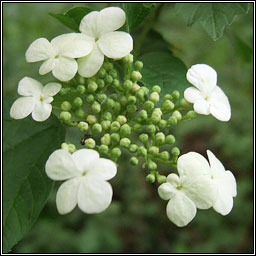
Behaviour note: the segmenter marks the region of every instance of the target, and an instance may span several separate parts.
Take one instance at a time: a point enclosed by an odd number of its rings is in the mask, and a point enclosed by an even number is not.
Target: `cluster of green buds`
[[[81,134],[81,143],[84,147],[97,150],[103,157],[107,157],[116,162],[119,158],[124,150],[129,151],[132,155],[130,159],[130,164],[135,166],[141,163],[143,168],[147,168],[149,173],[146,177],[146,181],[152,183],[156,181],[161,184],[166,181],[166,177],[157,171],[157,165],[161,162],[176,168],[178,158],[180,151],[175,145],[175,138],[173,134],[173,127],[185,120],[193,119],[196,115],[191,106],[184,98],[181,99],[179,91],[175,90],[164,96],[161,92],[161,86],[155,85],[150,89],[143,85],[141,71],[143,67],[143,63],[139,60],[134,63],[132,54],[130,54],[121,60],[111,62],[106,58],[103,65],[96,75],[88,79],[78,76],[63,86],[60,93],[60,97],[56,101],[59,105],[60,110],[59,119],[68,126],[77,127]],[[71,144],[63,143],[62,148],[72,153],[75,149]]]

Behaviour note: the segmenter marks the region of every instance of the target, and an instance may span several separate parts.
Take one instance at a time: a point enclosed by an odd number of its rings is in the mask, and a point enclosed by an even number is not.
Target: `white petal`
[[[117,7],[109,7],[100,11],[98,21],[98,32],[102,35],[106,33],[114,31],[118,29],[124,25],[126,17],[125,13],[121,8]]]
[[[195,216],[196,214],[196,207],[194,203],[186,196],[182,193],[176,193],[174,197],[171,198],[167,205],[166,211],[167,213],[168,218],[175,224],[180,227],[186,226]]]
[[[100,158],[101,159],[96,158],[90,166],[90,168],[87,175],[94,175],[98,177],[103,180],[108,180],[112,178],[116,175],[117,171],[117,169],[116,164],[112,161],[108,159]]]
[[[98,22],[99,12],[97,11],[93,11],[91,12],[85,16],[83,18],[80,23],[79,30],[84,34],[88,36],[93,38],[97,38],[99,36],[98,25],[97,27]]]
[[[35,105],[35,101],[33,97],[20,97],[14,102],[10,110],[10,116],[15,119],[22,119],[26,117],[32,112]]]
[[[197,89],[193,87],[191,87],[187,88],[184,92],[184,97],[187,101],[191,103],[195,103],[198,100],[204,99],[203,98],[200,91]]]
[[[223,165],[222,164],[210,150],[207,150],[207,153],[210,164],[211,170],[211,175],[216,176],[220,175],[225,172],[225,169]]]
[[[203,156],[198,153],[194,152],[189,152],[189,153],[181,155],[178,159],[177,166],[178,172],[179,174],[181,179],[192,178],[197,177],[200,175],[210,174],[210,169],[209,165],[207,161]]]
[[[90,149],[82,149],[78,150],[72,154],[72,158],[74,161],[77,167],[80,171],[81,173],[85,171],[86,172],[90,171],[93,166],[99,159],[99,155],[97,151]]]
[[[74,209],[77,204],[78,193],[79,183],[80,183],[78,178],[73,178],[69,180],[64,182],[59,188],[57,192],[56,199],[57,209],[60,214],[66,214],[70,212]]]
[[[132,51],[133,47],[133,40],[132,38],[128,33],[120,31],[116,31],[114,32],[110,32],[105,34],[101,36],[97,43],[99,47],[103,54],[110,58],[122,58],[129,54]]]
[[[63,180],[70,179],[79,175],[80,175],[80,173],[75,164],[71,156],[71,154],[64,150],[60,149],[53,152],[48,159],[46,163],[45,169],[48,176],[50,178],[58,181]]]
[[[26,57],[26,61],[29,62],[35,62],[45,60],[49,58],[54,57],[55,53],[55,52],[50,43],[46,38],[40,38],[31,43],[31,44],[27,50],[25,55]]]
[[[193,107],[196,113],[197,112],[198,114],[209,115],[210,113],[210,106],[208,102],[209,101],[207,101],[203,99],[199,100],[198,100],[194,103]]]
[[[236,197],[237,193],[237,189],[236,180],[233,174],[229,171],[225,171],[224,177],[222,178],[224,183],[225,183],[225,186],[228,191],[232,196],[232,197]]]
[[[52,40],[51,43],[54,48],[58,54],[59,55],[66,57],[73,58],[77,58],[85,56],[89,54],[92,50],[94,41],[90,38],[87,36],[80,33],[67,33],[69,34],[64,34],[57,37]]]
[[[55,66],[55,58],[50,58],[46,60],[45,60],[40,67],[39,72],[40,75],[44,75],[48,73],[53,70],[53,69]]]
[[[95,75],[98,71],[102,65],[104,61],[104,56],[99,49],[97,45],[98,44],[94,44],[94,48],[92,52],[87,56],[80,58],[77,60],[78,66],[78,73],[83,77],[91,77]]]
[[[168,182],[161,184],[158,189],[158,193],[161,199],[162,198],[164,200],[168,200],[174,196],[177,192],[176,188]]]
[[[219,213],[225,216],[225,215],[229,214],[233,207],[233,197],[229,195],[225,194],[222,194],[220,190],[217,200],[216,200],[213,205],[213,209]]]
[[[216,118],[221,121],[229,121],[231,117],[231,109],[229,101],[227,97],[220,87],[216,86],[216,87],[211,94],[209,98],[210,108],[210,113]]]
[[[74,59],[63,57],[62,58],[61,56],[56,59],[56,63],[54,68],[52,72],[55,77],[61,81],[68,81],[72,79],[75,75],[77,71],[78,68],[77,63]]]
[[[61,88],[61,84],[57,83],[49,83],[45,85],[43,89],[43,92],[42,92],[45,97],[52,96],[56,95],[60,90]]]
[[[48,119],[51,113],[52,109],[52,108],[51,104],[46,103],[39,101],[38,101],[35,106],[32,112],[32,117],[35,121],[39,121],[40,122],[44,121]]]
[[[216,85],[217,81],[217,74],[215,70],[211,67],[205,64],[197,64],[195,65],[194,65],[188,70],[187,75],[187,80],[196,87],[203,93],[203,96],[209,96]]]
[[[100,179],[96,179],[90,178],[85,176],[82,181],[79,188],[78,195],[78,205],[80,209],[86,213],[98,213],[103,211],[110,205],[112,198],[113,193],[111,185],[107,182]]]
[[[18,93],[23,96],[34,96],[38,98],[39,98],[41,93],[43,89],[43,85],[36,80],[29,77],[24,77],[19,81],[18,88]]]

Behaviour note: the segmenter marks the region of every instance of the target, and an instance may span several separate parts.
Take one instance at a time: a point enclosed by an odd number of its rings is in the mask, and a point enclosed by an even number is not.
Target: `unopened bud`
[[[91,94],[90,94],[86,97],[86,101],[88,104],[92,104],[94,101],[94,96]]]
[[[132,113],[136,112],[137,108],[136,105],[133,105],[129,104],[128,106],[127,104],[127,109],[128,113]]]
[[[149,183],[154,183],[155,181],[155,175],[153,174],[148,174],[146,177],[146,181]]]
[[[102,154],[107,154],[109,150],[108,146],[106,145],[100,145],[99,148],[99,153]]]
[[[77,108],[81,107],[83,105],[83,101],[82,98],[78,97],[76,97],[73,102],[73,106],[75,106]]]
[[[107,108],[112,109],[115,103],[116,102],[112,99],[108,99],[107,98],[106,103]]]
[[[120,102],[122,106],[123,106],[127,105],[128,101],[127,97],[126,96],[122,96],[120,99]]]
[[[147,134],[144,133],[144,134],[139,135],[139,139],[143,144],[147,144],[148,142],[148,138],[149,138]]]
[[[170,156],[169,152],[168,151],[164,151],[160,153],[159,156],[161,159],[166,161],[169,160]]]
[[[97,76],[102,79],[103,78],[104,78],[106,74],[106,70],[103,68],[102,68],[98,71]]]
[[[131,153],[135,153],[137,151],[138,147],[136,144],[131,144],[129,148],[129,150]]]
[[[111,123],[111,127],[110,128],[112,132],[116,132],[119,131],[121,125],[120,124],[118,121],[115,121]]]
[[[97,118],[93,115],[88,115],[87,118],[87,122],[91,125],[97,122]]]
[[[61,145],[61,149],[65,150],[65,151],[69,152],[69,145],[66,143],[62,143]]]
[[[127,121],[126,117],[122,115],[119,115],[116,120],[122,125],[126,123]]]
[[[61,105],[61,110],[66,111],[67,111],[71,110],[72,106],[68,101],[63,101]]]
[[[96,101],[95,100],[91,107],[93,112],[96,113],[100,113],[101,109],[101,105]]]
[[[161,175],[157,175],[157,181],[160,185],[161,184],[165,183],[167,178],[165,177],[167,176]]]
[[[114,79],[112,83],[113,87],[118,88],[120,87],[120,83],[118,79]]]
[[[85,115],[85,113],[83,109],[82,108],[78,108],[75,112],[75,116],[80,119],[83,119]]]
[[[135,64],[135,68],[138,72],[139,71],[143,68],[143,62],[139,61],[136,61]]]
[[[147,111],[145,110],[141,110],[139,113],[139,118],[140,116],[141,120],[146,120],[148,117]]]
[[[187,108],[190,107],[191,104],[184,98],[183,97],[180,103],[180,104],[183,108]]]
[[[180,153],[180,152],[179,148],[175,147],[171,150],[172,155],[174,156],[178,156]]]
[[[127,124],[123,124],[120,129],[120,133],[121,137],[126,137],[130,135],[131,131],[131,127]]]
[[[173,102],[169,100],[165,100],[161,108],[163,111],[163,112],[168,113],[173,110],[175,106]]]
[[[121,104],[119,102],[115,102],[115,103],[113,108],[116,114],[118,114],[120,112],[121,108]]]
[[[133,61],[133,55],[131,54],[129,54],[123,58],[124,63],[132,63]]]
[[[138,71],[133,71],[131,75],[131,79],[134,81],[139,81],[142,77],[141,73]]]
[[[131,80],[125,80],[123,84],[123,87],[128,91],[132,88],[133,84]]]
[[[152,92],[155,92],[160,93],[161,91],[161,87],[157,85],[155,85],[154,87],[153,85]]]
[[[62,111],[60,114],[59,118],[64,121],[69,121],[71,118],[71,114],[70,113],[66,111]]]
[[[137,151],[139,155],[144,156],[142,157],[146,157],[147,153],[147,149],[143,146],[141,146],[137,149],[139,150]]]
[[[194,119],[197,115],[197,113],[193,110],[189,111],[188,111],[183,118],[183,120],[189,120]]]
[[[103,65],[103,66],[107,71],[111,71],[109,70],[113,69],[113,64],[109,62],[105,62]]]
[[[105,112],[103,115],[103,119],[106,120],[112,121],[112,114],[109,112]]]
[[[79,121],[78,128],[81,132],[84,132],[88,130],[88,123],[81,121],[80,123]]]
[[[164,133],[160,132],[159,131],[156,135],[155,139],[157,144],[160,145],[165,143],[165,137]]]
[[[180,112],[176,110],[176,111],[173,112],[172,116],[176,118],[178,122],[179,121],[182,119],[182,116]]]
[[[104,79],[104,82],[107,84],[111,84],[113,81],[113,77],[110,75],[106,75]]]
[[[85,142],[85,146],[88,148],[93,149],[94,148],[96,144],[94,139],[90,138],[88,139],[86,139]]]
[[[175,143],[175,137],[172,135],[168,135],[165,140],[166,145],[167,144],[171,144]]]
[[[156,132],[156,128],[155,125],[151,124],[146,127],[148,133],[153,134]]]
[[[105,85],[105,83],[103,79],[99,79],[98,78],[97,83],[99,89],[103,89]]]
[[[162,119],[158,122],[158,124],[159,128],[164,129],[166,127],[167,123],[167,121]]]
[[[164,100],[168,100],[172,101],[173,99],[172,95],[171,94],[167,94],[164,96]]]
[[[137,100],[135,96],[129,96],[128,99],[128,103],[131,104],[135,104]]]
[[[101,133],[102,131],[102,127],[99,123],[95,123],[92,127],[92,130],[96,133]]]
[[[110,134],[106,133],[106,135],[105,133],[103,137],[101,137],[101,143],[108,146],[108,144],[109,146],[111,142],[111,138]]]
[[[170,119],[167,120],[168,125],[176,125],[177,124],[177,120],[176,117],[172,116],[168,118]]]
[[[97,98],[100,103],[101,103],[107,99],[107,95],[102,93],[100,93],[96,95]]]
[[[88,83],[88,92],[92,93],[96,91],[98,87],[99,86],[95,83],[97,82],[92,81]]]
[[[136,124],[133,126],[133,130],[136,132],[141,132],[142,130],[142,126],[140,124]]]
[[[135,94],[138,99],[142,101],[144,100],[144,94],[145,96],[144,91],[142,88],[142,86],[138,91],[137,90]]]
[[[115,145],[119,144],[120,139],[120,135],[118,133],[115,133],[111,134],[110,138],[111,136],[111,142],[114,146]]]
[[[109,71],[109,75],[113,78],[117,78],[117,74],[118,75],[116,70],[114,69],[113,69]]]
[[[153,102],[148,100],[148,102],[147,100],[144,104],[144,107],[147,112],[150,112],[154,107],[154,103]]]
[[[134,166],[136,166],[138,163],[139,162],[137,157],[131,157],[130,160],[130,164]]]
[[[121,150],[117,147],[115,148],[113,148],[111,152],[111,157],[113,161],[116,161],[121,155]]]
[[[172,92],[173,101],[175,102],[179,99],[180,95],[179,91],[175,90]]]
[[[68,150],[71,154],[75,152],[76,150],[76,148],[74,144],[68,144]]]
[[[135,93],[140,89],[140,87],[137,83],[133,83],[132,88],[131,86],[131,90],[134,94]]]
[[[120,146],[127,148],[128,148],[131,143],[130,139],[126,138],[122,138],[120,141]]]
[[[151,146],[149,149],[149,153],[154,156],[157,156],[159,152],[159,148],[155,146]]]
[[[151,161],[148,163],[148,167],[150,171],[153,171],[157,169],[157,164],[155,162]]]
[[[152,102],[157,103],[159,100],[159,94],[157,92],[153,92],[153,94],[152,92],[149,98]]]
[[[86,90],[85,86],[83,85],[79,85],[76,87],[76,91],[81,94],[84,94]]]

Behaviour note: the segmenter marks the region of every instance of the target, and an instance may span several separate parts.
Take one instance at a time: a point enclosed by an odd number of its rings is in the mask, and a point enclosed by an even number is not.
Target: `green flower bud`
[[[140,116],[141,120],[146,120],[148,118],[147,111],[145,110],[141,110],[139,113],[139,118]]]
[[[154,103],[153,102],[148,100],[148,102],[147,100],[144,104],[144,107],[147,112],[150,112],[154,107]]]
[[[115,102],[115,104],[113,108],[116,114],[117,113],[118,114],[120,112],[121,108],[121,104],[119,102]]]
[[[113,161],[116,161],[121,155],[121,150],[117,147],[115,148],[113,148],[111,152],[111,157]]]
[[[114,69],[113,69],[109,71],[109,76],[110,74],[112,78],[117,78],[117,74],[118,75],[116,70]]]
[[[144,100],[144,89],[143,91],[142,86],[137,92],[136,90],[135,96],[142,101]]]
[[[103,115],[103,119],[106,120],[112,121],[112,114],[109,112],[105,112]]]
[[[61,145],[61,149],[66,150],[68,153],[69,151],[69,145],[66,143],[62,143]]]
[[[119,101],[119,96],[120,98],[119,94],[115,93],[112,93],[109,97],[115,101]]]
[[[156,135],[155,139],[157,144],[160,145],[165,143],[165,137],[164,133],[160,132],[159,131]]]
[[[173,147],[171,151],[172,155],[177,157],[180,153],[180,152],[179,148],[175,147],[174,148]]]
[[[97,122],[97,120],[96,116],[92,115],[88,115],[87,118],[87,122],[91,125]]]
[[[189,111],[188,111],[183,118],[183,120],[190,120],[194,119],[197,115],[197,113],[193,110]]]
[[[107,99],[107,95],[102,93],[100,93],[96,95],[97,98],[100,103],[101,103]]]
[[[176,111],[173,112],[172,116],[176,118],[178,122],[179,121],[182,119],[182,116],[180,112],[176,110]]]
[[[153,92],[153,94],[152,92],[149,98],[152,102],[157,103],[159,100],[159,94],[157,92]]]
[[[156,128],[155,125],[151,124],[149,125],[148,125],[146,129],[148,133],[153,134],[156,132]]]
[[[136,124],[133,126],[133,130],[136,132],[142,132],[142,126],[140,124]]]
[[[136,112],[137,108],[136,105],[127,105],[127,109],[128,113],[132,113]]]
[[[161,184],[165,183],[167,178],[165,177],[167,176],[161,175],[157,175],[157,181],[160,185]]]
[[[138,147],[136,144],[131,144],[129,148],[129,150],[131,153],[135,153],[137,151]]]
[[[131,79],[134,81],[139,81],[142,77],[141,73],[138,71],[133,71],[131,74]]]
[[[161,115],[162,115],[162,112],[160,108],[156,108],[152,111]]]
[[[118,79],[114,79],[112,83],[113,85],[113,87],[118,88],[120,87],[120,83]]]
[[[172,95],[171,94],[167,94],[164,96],[164,100],[168,100],[172,101],[173,99]]]
[[[71,154],[75,152],[76,150],[76,148],[74,144],[68,144],[68,150]]]
[[[135,68],[138,72],[139,71],[143,68],[143,62],[139,61],[136,61],[135,64]]]
[[[143,146],[138,147],[138,151],[137,149],[138,154],[144,157],[146,157],[147,153],[147,149]]]
[[[78,97],[76,97],[73,102],[73,106],[77,108],[81,107],[83,105],[83,101],[82,98]]]
[[[94,139],[90,138],[85,140],[85,144],[86,148],[93,149],[94,148],[96,144]]]
[[[149,149],[149,153],[154,156],[157,156],[159,152],[159,148],[155,146],[151,146]]]
[[[102,68],[98,71],[97,76],[97,77],[101,78],[101,79],[105,77],[106,75],[106,70],[103,68]]]
[[[175,137],[172,135],[168,135],[165,140],[166,145],[167,144],[171,144],[175,143]]]
[[[67,111],[71,110],[72,106],[68,101],[63,101],[61,105],[61,110],[66,111]]]
[[[113,69],[113,64],[109,62],[105,62],[103,65],[103,66],[106,70],[107,71],[111,71],[109,70]]]
[[[155,175],[153,174],[148,174],[146,177],[146,181],[149,183],[154,183],[155,181]]]
[[[83,85],[79,85],[76,87],[76,91],[81,94],[84,94],[86,90],[85,86]]]
[[[106,78],[105,76],[104,80],[106,84],[111,84],[113,81],[113,77],[110,75],[106,75]]]
[[[147,144],[148,142],[148,135],[144,133],[144,134],[139,135],[139,139],[143,144]]]
[[[61,88],[60,93],[61,96],[66,95],[70,89],[71,88]]]
[[[136,98],[135,96],[129,96],[128,99],[128,103],[131,104],[136,104],[137,99]]]
[[[158,122],[158,124],[159,128],[164,129],[166,127],[167,123],[167,121],[162,119]]]
[[[134,94],[135,93],[140,89],[140,86],[138,84],[134,83],[133,84],[131,88],[131,90]]]
[[[71,114],[70,113],[66,111],[62,111],[60,114],[59,118],[64,121],[69,121],[71,118]]]
[[[160,153],[159,156],[162,160],[168,161],[170,157],[170,156],[169,152],[165,151],[164,151]]]
[[[75,116],[80,119],[83,119],[85,115],[85,113],[83,109],[82,108],[78,108],[75,112]]]
[[[102,131],[102,127],[99,123],[95,123],[92,127],[92,130],[97,133],[101,133]]]
[[[103,79],[99,79],[98,78],[97,83],[99,89],[103,89],[105,85],[105,83]]]
[[[83,122],[79,122],[78,127],[78,129],[82,132],[84,132],[88,130],[88,123],[81,121]]]
[[[108,146],[108,144],[109,146],[111,142],[111,138],[110,134],[106,133],[106,135],[105,133],[103,137],[101,137],[101,143]]]
[[[78,82],[81,84],[85,84],[85,78],[80,76],[78,78]]]
[[[131,143],[130,139],[126,138],[122,138],[120,141],[120,146],[127,148],[128,148]]]
[[[90,94],[86,97],[86,101],[88,104],[92,104],[94,101],[94,96],[91,94]]]
[[[161,110],[162,108],[162,111],[167,113],[173,110],[175,106],[173,102],[169,100],[165,100],[163,104],[162,105]]]
[[[161,91],[161,87],[159,85],[155,85],[154,87],[153,85],[152,92],[155,92],[160,93]]]
[[[138,163],[139,162],[137,157],[131,157],[130,160],[130,164],[134,166],[136,166]]]
[[[129,54],[123,58],[124,63],[132,63],[133,61],[133,55],[131,54]]]
[[[102,128],[106,131],[110,128],[111,122],[112,121],[107,120],[103,120],[101,123]]]
[[[127,121],[126,117],[122,115],[119,115],[116,120],[122,125],[126,123]]]
[[[97,82],[92,81],[88,83],[88,92],[92,93],[96,91],[98,87],[99,86],[95,83]]]
[[[158,111],[155,109],[154,110],[151,116],[151,119],[154,124],[156,124],[161,120],[162,112]]]
[[[115,145],[119,144],[120,139],[120,135],[118,133],[115,133],[111,134],[110,138],[111,136],[111,142],[114,146]]]
[[[172,92],[173,101],[175,102],[179,99],[180,95],[179,91],[175,90]]]
[[[153,171],[157,169],[157,164],[155,162],[151,161],[148,163],[148,167],[150,171]]]
[[[96,101],[95,100],[91,107],[93,112],[95,113],[99,113],[101,110],[101,105]]]
[[[99,153],[102,154],[107,154],[109,150],[109,149],[107,145],[100,145],[98,151],[99,149]]]
[[[190,103],[184,98],[183,97],[180,103],[180,104],[183,108],[187,108],[190,107],[191,103]]]
[[[146,95],[149,93],[149,89],[147,87],[143,86],[141,88],[143,91],[145,96]]]
[[[107,108],[112,109],[114,107],[115,101],[112,99],[108,99],[107,98],[106,103]]]
[[[120,124],[118,121],[115,121],[111,123],[111,127],[110,128],[112,132],[116,132],[119,131],[121,125]]]
[[[177,124],[177,120],[176,117],[172,116],[170,118],[169,116],[168,122],[167,120],[168,125],[176,125]]]
[[[125,80],[123,84],[123,87],[126,88],[124,89],[128,91],[132,88],[133,84],[131,80]]]
[[[128,101],[128,100],[126,96],[121,96],[120,101],[121,105],[123,106],[127,105]]]

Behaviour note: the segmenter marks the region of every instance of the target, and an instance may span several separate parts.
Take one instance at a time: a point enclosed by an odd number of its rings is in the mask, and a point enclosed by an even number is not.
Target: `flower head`
[[[102,158],[99,158],[99,154],[94,150],[88,149],[81,149],[71,154],[64,150],[60,149],[52,153],[46,163],[45,170],[46,168],[46,174],[52,179],[57,181],[66,180],[58,189],[56,200],[57,208],[60,214],[66,214],[72,211],[77,204],[80,209],[86,213],[98,213],[103,211],[110,205],[112,198],[112,187],[107,181],[115,176],[117,171],[115,163],[110,160]]]
[[[55,77],[61,81],[69,81],[74,77],[77,72],[78,68],[76,60],[74,58],[82,57],[87,55],[91,52],[93,47],[93,43],[90,38],[82,34],[78,33],[69,33],[58,36],[49,42],[46,38],[40,38],[34,41],[29,47],[26,52],[26,58],[27,62],[33,62],[44,61],[39,70],[39,73],[42,75],[46,74],[51,71]]]
[[[189,69],[187,73],[187,80],[197,88],[191,87],[187,88],[184,93],[184,96],[187,101],[194,104],[194,110],[199,114],[207,115],[212,114],[216,118],[221,121],[228,121],[231,116],[231,110],[229,102],[227,97],[220,87],[217,84],[217,74],[215,70],[211,67],[205,64],[196,64]]]
[[[93,11],[86,15],[81,21],[79,29],[85,35],[91,38],[94,43],[93,50],[88,56],[78,59],[78,71],[81,76],[86,77],[90,77],[96,74],[100,68],[103,63],[104,59],[104,55],[110,58],[117,59],[122,58],[129,54],[133,48],[133,42],[132,38],[128,33],[120,31],[115,31],[124,25],[126,17],[125,18],[125,13],[121,8],[115,7],[109,7],[99,11]]]
[[[57,83],[49,83],[44,86],[36,80],[29,77],[25,77],[21,79],[18,85],[18,92],[22,97],[18,98],[13,104],[10,110],[10,116],[15,119],[22,119],[26,117],[32,112],[32,118],[36,121],[44,121],[49,118],[52,110],[51,102],[53,101],[53,96],[59,92],[61,88],[61,84]]]

